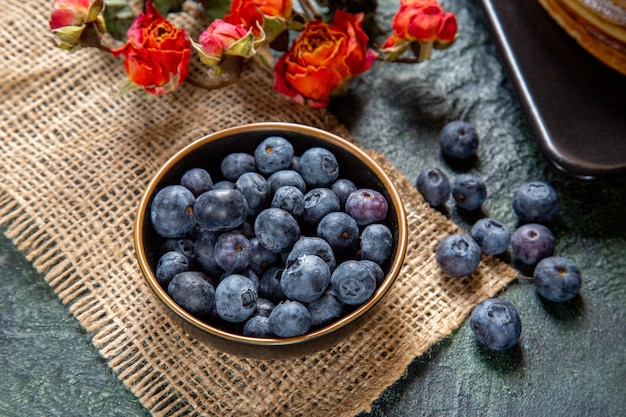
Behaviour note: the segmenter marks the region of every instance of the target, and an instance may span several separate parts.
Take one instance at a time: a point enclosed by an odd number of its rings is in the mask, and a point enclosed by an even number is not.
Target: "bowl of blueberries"
[[[201,138],[181,149],[158,170],[140,199],[134,226],[134,244],[140,267],[149,286],[164,305],[166,310],[184,330],[217,349],[244,356],[278,358],[304,354],[330,346],[364,323],[372,311],[390,289],[399,273],[405,256],[408,232],[405,212],[399,192],[381,166],[357,146],[329,132],[298,124],[268,122],[233,127]]]

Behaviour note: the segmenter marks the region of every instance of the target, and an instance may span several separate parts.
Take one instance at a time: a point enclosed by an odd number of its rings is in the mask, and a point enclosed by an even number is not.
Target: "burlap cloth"
[[[120,378],[154,415],[351,416],[370,407],[383,390],[402,376],[410,361],[458,327],[480,300],[496,294],[517,276],[513,268],[486,256],[477,272],[467,279],[455,280],[444,277],[435,263],[434,250],[439,239],[460,229],[425,203],[409,181],[380,154],[371,152],[387,169],[400,190],[406,204],[410,230],[408,255],[398,280],[371,321],[343,341],[326,350],[302,358],[271,361],[246,359],[216,351],[185,334],[171,321],[143,279],[134,255],[132,232],[135,209],[142,191],[153,174],[174,152],[195,139],[213,131],[249,122],[270,121],[296,122],[322,128],[352,139],[347,131],[327,112],[296,105],[271,90],[272,75],[255,65],[247,69],[241,84],[212,92],[186,83],[169,99],[136,92],[120,96],[119,89],[126,80],[121,60],[93,50],[70,54],[52,47],[46,33],[50,2],[5,0],[0,15],[0,101],[0,222],[12,240],[42,274],[86,330],[93,336],[93,342]]]

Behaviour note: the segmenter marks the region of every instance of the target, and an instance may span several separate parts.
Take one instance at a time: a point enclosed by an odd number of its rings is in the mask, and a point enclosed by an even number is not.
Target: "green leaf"
[[[167,16],[167,14],[172,13],[180,12],[182,9],[182,5],[184,2],[184,0],[153,0],[156,8],[163,16]]]
[[[116,40],[125,41],[128,28],[130,27],[136,16],[135,15],[129,6],[127,0],[105,0],[105,6],[103,14],[105,20],[107,32]]]
[[[223,19],[225,15],[229,13],[230,9],[230,0],[211,0],[205,9],[205,13],[213,20],[218,19]]]

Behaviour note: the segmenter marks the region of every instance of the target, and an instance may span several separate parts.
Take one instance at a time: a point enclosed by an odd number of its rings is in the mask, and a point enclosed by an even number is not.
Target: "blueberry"
[[[264,298],[257,298],[256,314],[260,316],[268,317],[275,306],[275,304],[269,300],[268,300]]]
[[[278,261],[278,255],[264,247],[260,242],[258,238],[254,237],[249,239],[251,249],[250,256],[249,268],[255,272],[260,275],[268,268],[274,264]]]
[[[478,244],[469,235],[462,233],[450,235],[441,240],[436,249],[436,261],[443,272],[452,277],[459,278],[471,274],[476,270],[479,264],[481,256],[481,250]]]
[[[509,229],[502,223],[496,220],[489,218],[480,218],[474,225],[471,230],[471,235],[481,248],[482,252],[489,255],[498,255],[503,253],[508,249],[511,236]]]
[[[245,196],[239,191],[232,189],[214,189],[201,194],[196,200],[193,209],[198,224],[207,230],[212,231],[224,231],[235,228],[241,225],[245,222],[249,209]]]
[[[270,136],[262,141],[257,147],[254,152],[254,157],[257,168],[263,174],[268,175],[277,171],[290,168],[294,152],[293,146],[287,139],[277,136]]]
[[[434,207],[441,206],[447,202],[451,194],[451,186],[448,177],[438,168],[424,168],[420,173],[416,181],[416,187],[418,190],[429,204]]]
[[[195,256],[194,249],[194,241],[189,238],[170,238],[163,241],[160,247],[160,256],[170,251],[176,251],[181,253],[186,256],[189,262],[190,266],[193,265]]]
[[[554,188],[550,185],[544,182],[536,181],[522,184],[516,191],[513,197],[512,203],[514,211],[522,223],[549,223],[555,216],[560,208],[559,197]]]
[[[292,301],[288,300],[276,305],[269,317],[270,328],[275,335],[282,338],[294,337],[302,335],[308,332],[311,326],[311,314],[305,305],[297,301]]]
[[[481,178],[473,174],[459,174],[454,180],[452,187],[452,195],[457,206],[462,209],[470,211],[475,210],[480,208],[486,200],[487,194],[485,183]]]
[[[283,270],[280,281],[281,287],[287,298],[305,303],[309,303],[319,297],[328,287],[330,280],[330,270],[324,260],[314,255],[304,255],[298,258]]]
[[[331,291],[327,291],[318,298],[307,305],[311,315],[311,327],[320,327],[330,323],[338,319],[344,313],[344,305]]]
[[[510,349],[517,344],[521,334],[522,327],[519,315],[513,304],[507,301],[495,298],[491,298],[483,301],[476,306],[473,311],[470,318],[470,326],[479,342],[491,349],[499,351]]]
[[[282,274],[283,268],[278,266],[272,266],[263,273],[260,278],[259,292],[258,293],[261,297],[269,300],[274,303],[277,303],[286,299],[286,297],[282,290],[280,283],[280,279]]]
[[[479,137],[474,127],[467,122],[458,120],[447,123],[441,130],[439,137],[440,150],[444,156],[453,160],[465,160],[470,158],[476,154],[479,142]]]
[[[194,258],[197,264],[207,273],[213,276],[218,276],[222,274],[223,270],[217,262],[214,253],[215,244],[219,235],[218,233],[214,232],[205,231],[196,239],[194,247]]]
[[[350,194],[345,203],[345,212],[352,216],[357,222],[358,226],[365,226],[372,223],[380,222],[386,218],[388,209],[388,203],[385,197],[377,191],[366,188],[361,188]]]
[[[181,178],[181,185],[189,189],[195,197],[196,197],[205,192],[213,189],[214,185],[212,179],[210,175],[205,169],[201,168],[192,168],[184,173]]]
[[[339,211],[340,209],[340,204],[336,195],[328,188],[313,188],[304,195],[304,210],[300,218],[306,223],[311,224],[318,224],[323,217],[329,213]]]
[[[237,274],[232,274],[222,279],[217,286],[215,293],[215,305],[218,315],[223,319],[229,322],[238,323],[242,323],[252,316],[256,309],[256,305],[258,296],[251,281],[244,276]]]
[[[254,316],[247,320],[243,328],[243,336],[262,338],[268,338],[275,337],[270,327],[269,317],[263,316],[257,315],[259,316]]]
[[[534,265],[542,259],[552,255],[555,248],[556,242],[554,235],[546,226],[534,223],[528,223],[517,228],[514,232],[511,238],[511,248],[514,255],[522,262],[528,265]]]
[[[347,199],[349,195],[353,192],[357,190],[356,185],[351,181],[347,179],[339,179],[331,185],[331,189],[339,199],[340,205],[343,208]]]
[[[289,250],[300,237],[300,229],[298,224],[294,217],[286,211],[278,208],[269,208],[262,211],[257,217],[254,224],[255,235],[264,247],[276,253],[280,253]]]
[[[381,266],[376,262],[371,260],[364,259],[360,261],[360,262],[369,268],[376,280],[376,283],[377,287],[381,285],[385,277],[385,274]]]
[[[582,285],[582,279],[580,270],[576,264],[571,259],[563,257],[551,256],[543,259],[536,265],[533,276],[536,288],[538,293],[549,301],[558,302],[562,302],[569,301],[577,295]]]
[[[270,206],[273,207],[283,209],[291,214],[295,217],[299,217],[304,211],[304,194],[297,187],[286,185],[278,188],[274,194]]]
[[[300,257],[304,255],[314,255],[319,257],[325,261],[331,271],[333,271],[336,266],[336,260],[334,252],[328,242],[319,237],[311,237],[303,236],[294,245],[285,261],[285,265],[288,266],[294,262]]]
[[[241,175],[247,172],[256,172],[256,165],[254,156],[250,154],[241,152],[238,152],[227,155],[221,162],[220,170],[224,178],[232,182],[236,181]]]
[[[376,289],[376,278],[369,265],[357,260],[347,260],[336,267],[331,276],[331,287],[333,292],[339,300],[348,305],[358,305],[362,304],[370,298],[374,293]]]
[[[225,232],[218,237],[214,246],[214,255],[216,263],[223,269],[228,272],[240,272],[247,268],[250,260],[251,250],[251,246],[249,241],[243,234],[235,232]]]
[[[256,215],[259,212],[265,207],[270,194],[266,179],[260,174],[253,172],[248,172],[243,174],[237,179],[236,184],[237,189],[243,194],[246,199],[249,208],[248,212],[248,216]]]
[[[305,151],[301,156],[299,164],[299,172],[309,187],[328,187],[339,177],[339,166],[335,155],[327,149],[319,147],[312,147]]]
[[[192,315],[203,316],[210,314],[213,310],[215,299],[215,290],[206,276],[200,272],[192,271],[187,271],[175,275],[170,282],[167,288],[168,295],[180,306]]]
[[[297,171],[293,170],[280,170],[270,175],[267,180],[267,183],[271,194],[275,193],[277,189],[283,186],[291,186],[295,187],[303,193],[307,192],[306,191],[306,184],[303,178]]]
[[[356,247],[359,237],[359,228],[355,219],[346,213],[338,211],[330,213],[323,217],[317,227],[317,235],[327,241],[334,251],[345,251]]]
[[[170,185],[158,191],[154,198],[150,207],[151,222],[154,229],[159,235],[168,238],[175,238],[187,236],[195,227],[194,212],[194,205],[195,199],[193,193],[188,189],[180,185]]]
[[[365,227],[361,233],[360,244],[361,259],[373,261],[380,265],[384,264],[390,259],[393,245],[393,236],[391,231],[385,224],[375,223]]]
[[[236,183],[228,180],[222,180],[215,183],[214,184],[214,188],[212,189],[219,190],[219,189],[236,190],[237,188]]]
[[[165,288],[176,274],[190,270],[190,263],[187,257],[178,251],[170,251],[161,256],[157,264],[156,270],[155,274],[158,282]]]

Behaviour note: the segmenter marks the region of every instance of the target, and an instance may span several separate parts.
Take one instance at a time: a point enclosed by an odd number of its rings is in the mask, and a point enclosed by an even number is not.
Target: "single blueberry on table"
[[[229,181],[234,182],[243,174],[246,172],[256,172],[256,163],[253,155],[242,152],[237,152],[228,155],[223,159],[220,166],[220,170],[225,179]]]
[[[494,219],[488,218],[480,218],[473,226],[471,230],[471,235],[481,248],[482,252],[489,255],[498,255],[503,253],[508,249],[511,236],[509,229],[502,223]]]
[[[356,185],[350,180],[343,178],[335,181],[331,186],[331,190],[335,193],[339,200],[341,207],[344,207],[347,199],[349,195],[353,192],[357,190]]]
[[[188,271],[190,268],[190,261],[185,255],[177,251],[170,251],[161,256],[157,264],[155,273],[157,280],[162,286],[167,287],[174,276],[182,272]]]
[[[582,284],[582,279],[580,270],[574,261],[565,257],[551,256],[543,259],[536,265],[533,276],[536,289],[539,294],[549,301],[558,302],[563,302],[568,301],[575,297],[579,292]]]
[[[511,238],[511,247],[513,255],[523,263],[529,265],[535,265],[542,259],[552,255],[556,245],[556,241],[554,236],[550,229],[543,225],[534,223],[528,223],[517,228],[514,232]]]
[[[241,192],[234,189],[213,189],[202,194],[197,198],[193,207],[193,210],[197,223],[208,231],[226,231],[237,227],[243,224],[247,217],[249,210],[248,204],[245,197]]]
[[[263,140],[257,147],[254,152],[254,157],[257,169],[263,174],[268,175],[277,171],[290,168],[294,154],[294,149],[292,144],[285,138],[277,136],[270,136]]]
[[[311,327],[320,327],[335,321],[344,313],[344,304],[336,297],[332,291],[327,291],[318,298],[307,305],[311,315]]]
[[[299,163],[299,172],[309,187],[328,187],[339,178],[339,164],[334,154],[325,148],[317,147],[313,147],[308,149],[301,155]]]
[[[168,295],[181,307],[192,315],[203,316],[209,315],[213,310],[215,299],[215,290],[209,279],[203,273],[195,271],[187,271],[178,274],[172,278],[167,288]]]
[[[451,194],[451,185],[447,175],[438,168],[432,168],[424,168],[420,173],[416,181],[416,187],[417,189],[428,203],[433,207],[441,206],[447,202]]]
[[[474,127],[466,121],[457,120],[448,123],[442,128],[439,137],[440,150],[444,157],[454,160],[466,160],[475,155],[479,144],[479,137]]]
[[[314,225],[319,223],[324,216],[332,212],[336,212],[340,210],[340,204],[336,195],[328,188],[313,188],[304,195],[304,210],[301,216],[301,218],[305,223]]]
[[[452,195],[457,207],[469,211],[478,210],[486,200],[487,196],[486,186],[483,180],[476,175],[467,173],[458,175],[454,180],[452,186]]]
[[[273,195],[270,205],[272,207],[283,209],[291,214],[295,217],[301,216],[304,211],[304,194],[297,187],[286,185],[278,188]]]
[[[344,212],[337,211],[328,214],[322,218],[317,227],[317,235],[327,241],[333,250],[339,252],[355,248],[359,238],[359,228],[355,219]]]
[[[302,193],[306,193],[306,184],[304,180],[300,174],[296,171],[287,169],[278,171],[272,174],[267,178],[267,182],[269,189],[270,194],[275,193],[277,189],[283,186],[292,186],[298,188]]]
[[[275,306],[269,317],[270,328],[275,335],[282,338],[294,337],[302,335],[308,332],[311,326],[311,314],[305,305],[297,301],[287,300]]]
[[[225,271],[229,273],[240,272],[247,268],[249,264],[251,252],[251,246],[249,241],[243,234],[235,232],[225,232],[218,237],[214,246],[214,255],[216,263]]]
[[[345,304],[350,305],[358,305],[362,304],[370,298],[374,293],[376,289],[376,278],[370,266],[362,261],[352,260],[347,260],[336,267],[331,276],[331,289],[338,299]]]
[[[192,168],[187,171],[182,175],[181,180],[181,185],[189,189],[193,194],[196,197],[205,192],[213,189],[214,185],[212,179],[210,175],[205,169],[201,168]]]
[[[234,323],[242,323],[252,316],[256,310],[256,306],[258,295],[254,288],[254,284],[247,277],[237,274],[233,274],[224,278],[219,282],[215,291],[215,304],[216,310],[219,316],[226,321]]]
[[[181,185],[171,185],[165,187],[157,192],[152,201],[150,208],[151,223],[156,233],[163,237],[170,238],[176,238],[185,236],[192,232],[195,227],[194,210],[195,197],[191,191]]]
[[[380,265],[384,264],[390,259],[393,246],[393,236],[391,231],[386,225],[379,223],[375,223],[365,227],[361,233],[360,246],[361,259],[373,261]]]
[[[560,207],[559,196],[552,186],[544,182],[536,181],[522,184],[516,191],[513,197],[512,204],[514,211],[521,223],[538,223],[543,224],[548,223],[553,220]]]
[[[247,202],[249,208],[248,212],[248,216],[252,216],[256,214],[266,207],[266,204],[270,194],[266,179],[260,174],[253,172],[248,172],[243,174],[237,179],[236,184],[237,189],[243,194]]]
[[[324,260],[314,255],[304,255],[298,258],[283,270],[280,281],[281,287],[288,299],[299,301],[303,303],[308,303],[316,299],[324,293],[329,285],[331,272]]]
[[[272,252],[279,253],[289,250],[300,237],[300,228],[298,223],[292,215],[286,211],[278,208],[269,208],[260,212],[255,220],[254,227],[255,235],[263,246]]]
[[[273,333],[270,326],[270,321],[268,316],[257,315],[252,317],[245,322],[243,329],[243,336],[262,338],[270,338],[275,337]]]
[[[470,318],[470,326],[478,341],[492,350],[503,351],[511,348],[518,343],[521,333],[522,326],[519,315],[514,305],[507,301],[495,298],[491,298],[483,301],[476,306],[473,311]]]
[[[328,242],[321,238],[316,236],[303,236],[296,242],[285,260],[285,266],[289,266],[300,257],[306,255],[314,255],[319,257],[326,262],[331,272],[336,268],[336,258],[334,252]]]
[[[466,276],[474,272],[477,268],[479,264],[481,256],[481,249],[471,236],[463,233],[448,235],[438,244],[436,251],[436,261],[443,272],[452,277],[456,278]]]
[[[386,199],[380,192],[367,188],[357,189],[357,190],[349,195],[345,204],[345,212],[354,218],[359,226],[366,226],[370,224],[383,221],[386,218],[388,210],[388,203]]]

